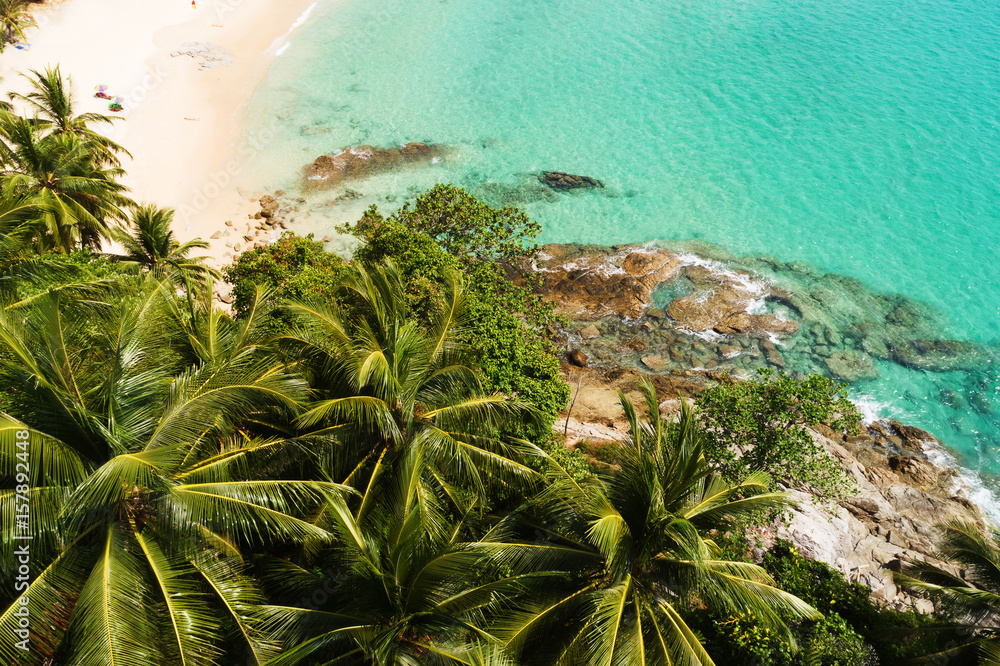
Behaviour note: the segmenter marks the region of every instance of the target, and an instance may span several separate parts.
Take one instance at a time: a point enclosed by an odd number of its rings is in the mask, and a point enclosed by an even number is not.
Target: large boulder
[[[651,302],[652,291],[659,284],[676,276],[681,261],[675,254],[664,250],[627,246],[619,248],[601,248],[591,252],[584,247],[582,252],[575,252],[580,246],[558,246],[545,246],[537,265],[542,281],[542,294],[546,299],[556,302],[558,313],[571,317],[592,319],[612,315],[634,318],[640,317]]]
[[[260,213],[263,218],[272,218],[277,212],[279,208],[279,203],[273,196],[267,195],[261,196],[260,203],[261,209]]]

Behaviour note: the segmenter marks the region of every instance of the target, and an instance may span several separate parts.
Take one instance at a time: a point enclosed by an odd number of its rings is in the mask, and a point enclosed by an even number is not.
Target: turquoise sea
[[[939,337],[995,347],[1000,328],[1000,4],[969,0],[554,0],[319,0],[307,25],[293,35],[251,103],[244,137],[250,156],[243,184],[251,189],[301,191],[303,166],[323,154],[356,144],[390,146],[411,140],[448,145],[454,150],[441,162],[347,183],[362,199],[329,203],[345,189],[308,193],[295,228],[324,235],[374,202],[390,210],[437,181],[458,183],[496,203],[519,204],[544,226],[544,241],[606,243],[700,240],[744,258],[777,283],[810,290],[830,273],[854,278],[874,293],[902,295],[918,304]],[[851,394],[869,409],[925,428],[937,435],[969,470],[982,472],[988,488],[1000,472],[1000,375],[990,362],[945,373],[909,369],[888,360],[877,360],[880,379],[853,384]],[[554,169],[600,178],[608,187],[594,192],[555,195],[539,188],[534,173]],[[789,355],[791,365],[813,371],[806,355]]]

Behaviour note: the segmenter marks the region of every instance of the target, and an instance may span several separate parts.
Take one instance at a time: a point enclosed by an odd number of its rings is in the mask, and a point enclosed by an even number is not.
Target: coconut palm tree
[[[376,519],[363,509],[363,502],[356,502],[352,510],[345,502],[335,508],[338,542],[312,570],[284,560],[271,560],[266,578],[286,605],[271,605],[263,610],[270,633],[284,636],[287,648],[270,666],[336,663],[355,666],[446,666],[511,663],[498,640],[484,629],[486,615],[532,582],[534,574],[503,576],[490,564],[491,552],[480,544],[462,543],[462,535],[469,531],[465,516],[453,521],[443,520],[444,497],[432,498],[439,511],[429,519],[416,495],[427,492],[420,481],[422,462],[417,450],[412,448],[384,491],[390,496],[392,509]]]
[[[44,210],[38,218],[34,242],[38,250],[52,250],[68,252],[79,247],[97,247],[110,236],[112,225],[126,219],[125,208],[136,205],[124,194],[128,189],[115,180],[124,173],[120,168],[99,166],[87,143],[73,134],[45,134],[29,120],[7,113],[0,113],[0,189],[6,192],[31,195]]]
[[[621,450],[621,471],[582,486],[555,464],[555,481],[525,510],[499,529],[513,530],[499,542],[522,538],[522,543],[498,549],[512,571],[532,567],[563,572],[551,587],[538,586],[516,614],[498,620],[496,630],[525,664],[608,666],[622,664],[669,665],[678,664],[706,665],[714,663],[682,616],[685,610],[702,605],[733,612],[749,612],[789,641],[793,640],[781,617],[819,618],[817,611],[799,599],[777,589],[769,576],[757,565],[725,560],[711,537],[712,531],[728,529],[735,520],[757,511],[788,506],[787,495],[767,492],[766,478],[758,473],[735,486],[712,474],[704,458],[704,445],[689,408],[685,407],[679,424],[671,428],[660,416],[654,387],[646,382],[642,387],[650,420],[643,422],[629,399],[620,393],[621,403],[631,427]]]
[[[174,215],[174,210],[159,208],[149,203],[136,208],[133,212],[129,230],[116,229],[112,231],[112,238],[124,247],[125,254],[118,257],[165,278],[178,285],[188,285],[202,282],[209,277],[220,278],[219,272],[205,265],[206,256],[192,257],[187,256],[195,249],[205,249],[209,247],[209,243],[200,239],[195,239],[182,244],[176,238],[171,227]]]
[[[0,499],[2,568],[0,572],[0,659],[3,663],[93,665],[212,664],[221,653],[257,665],[271,657],[275,647],[253,621],[253,607],[263,601],[258,585],[246,575],[244,555],[252,549],[328,541],[331,535],[312,518],[342,492],[337,485],[295,476],[296,469],[324,448],[287,441],[271,423],[289,419],[305,397],[303,383],[260,349],[259,321],[251,317],[229,327],[218,326],[212,360],[192,363],[188,342],[164,301],[178,298],[174,290],[148,276],[134,294],[108,302],[48,295],[0,312],[0,385],[17,414],[0,414]],[[33,536],[28,589],[14,593],[14,537],[26,526]],[[20,599],[30,598],[32,637],[30,654],[15,648]],[[29,499],[30,519],[25,526],[15,521],[16,481]],[[17,475],[19,462],[30,465],[27,482]]]
[[[927,663],[964,663],[1000,666],[1000,531],[993,529],[986,530],[972,522],[956,521],[940,526],[939,557],[955,566],[953,571],[925,562],[912,562],[893,577],[898,583],[933,600],[950,613],[966,638],[954,647],[927,657]],[[964,571],[964,576],[958,574],[959,569]]]
[[[463,511],[471,498],[483,500],[489,488],[511,488],[539,478],[535,472],[519,460],[522,443],[501,437],[502,429],[536,418],[530,407],[505,396],[484,394],[476,374],[466,362],[467,353],[458,341],[465,315],[464,296],[457,278],[452,280],[439,313],[427,327],[410,314],[399,275],[391,264],[373,268],[358,267],[344,284],[340,306],[300,303],[288,306],[302,324],[279,341],[297,363],[316,392],[317,400],[298,420],[299,426],[317,433],[334,434],[342,444],[341,453],[330,475],[362,492],[362,514],[375,509],[384,500],[383,483],[389,483],[410,455],[418,455],[423,463],[415,467],[427,488],[416,496],[422,503],[438,491],[445,493],[453,509]]]
[[[22,40],[26,39],[22,30],[33,22],[33,18],[24,10],[26,0],[0,0],[0,53],[2,53],[6,44],[13,41],[15,36]]]
[[[119,167],[118,153],[132,156],[120,145],[92,129],[91,125],[100,124],[111,125],[121,118],[94,113],[75,114],[72,82],[62,77],[59,66],[42,71],[30,70],[30,74],[22,74],[32,83],[32,91],[26,94],[10,93],[10,99],[24,102],[32,122],[42,129],[55,134],[73,134],[88,146],[99,164]]]

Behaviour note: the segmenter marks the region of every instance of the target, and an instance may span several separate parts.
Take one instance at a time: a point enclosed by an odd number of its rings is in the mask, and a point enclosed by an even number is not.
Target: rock
[[[224,222],[227,227],[233,227],[234,225],[232,221],[231,220],[228,220]]]
[[[271,218],[278,211],[279,205],[278,201],[273,197],[269,195],[264,195],[260,200],[261,212],[261,216],[265,218]]]
[[[669,367],[669,360],[659,355],[652,355],[648,356],[645,356],[640,359],[645,366],[651,370],[658,372],[665,370]]]
[[[255,238],[251,235],[247,234],[243,236],[243,240],[247,242],[252,242]]]
[[[332,241],[332,237],[329,235],[325,235],[321,240],[321,242],[326,243],[328,243]]]
[[[877,379],[879,374],[873,363],[868,356],[860,352],[852,350],[844,350],[833,354],[824,359],[824,363],[835,378],[849,382],[872,379]]]
[[[773,348],[765,351],[765,358],[769,364],[778,368],[785,368],[786,364],[785,360],[777,350]]]
[[[642,316],[652,299],[652,293],[657,285],[676,276],[682,261],[674,254],[665,250],[628,246],[613,248],[591,246],[547,245],[543,249],[538,262],[539,271],[536,275],[542,279],[541,294],[546,300],[555,301],[558,313],[567,316],[592,319],[611,314],[637,319]]]
[[[241,245],[240,243],[236,243],[233,247],[234,252],[238,253],[239,252],[241,251]]]
[[[646,311],[646,316],[652,319],[658,320],[666,318],[666,313],[663,309],[655,308],[651,308]]]
[[[585,340],[587,340],[599,337],[602,333],[600,331],[595,325],[591,324],[579,331],[580,336]]]
[[[569,362],[578,367],[588,367],[588,358],[585,353],[578,349],[572,349],[567,355]]]
[[[209,239],[218,239],[222,238],[223,235],[221,231],[217,231],[211,235]]]
[[[923,443],[940,444],[939,440],[927,431],[911,426],[902,423],[892,418],[889,422],[890,425],[902,439],[904,447],[922,454],[924,448]]]
[[[552,171],[544,171],[539,175],[539,180],[548,187],[558,190],[568,190],[586,188],[603,188],[604,184],[600,181],[590,177]]]
[[[231,304],[232,302],[231,296],[227,294],[220,294],[218,298],[221,302],[227,304]]]
[[[966,371],[977,371],[993,361],[994,355],[988,348],[970,343],[951,340],[911,340],[902,344],[888,343],[888,349],[893,361],[907,367],[935,372]]]
[[[796,322],[781,319],[774,315],[762,315],[740,312],[724,318],[712,327],[715,332],[727,335],[773,333],[784,335],[792,335],[798,331],[799,326]]]
[[[280,190],[275,191],[274,196],[277,197],[281,197],[285,196],[286,192],[284,190],[278,189]]]
[[[679,273],[693,284],[695,289],[692,293],[675,299],[668,304],[667,313],[679,329],[696,333],[712,331],[726,335],[750,334],[760,336],[769,334],[791,335],[799,331],[797,322],[784,320],[774,315],[751,314],[748,310],[760,299],[759,286],[750,274],[716,270],[700,265],[683,266]]]
[[[258,212],[253,215],[252,215],[250,219],[252,219],[259,220],[263,218],[263,214],[260,212]]]
[[[347,179],[364,177],[409,164],[427,163],[444,156],[446,151],[443,146],[412,142],[399,147],[379,148],[368,145],[350,146],[332,155],[323,155],[316,159],[306,170],[307,184],[312,187],[335,185]]]
[[[731,359],[740,355],[743,351],[741,347],[732,345],[720,345],[718,348],[719,355],[724,359]]]

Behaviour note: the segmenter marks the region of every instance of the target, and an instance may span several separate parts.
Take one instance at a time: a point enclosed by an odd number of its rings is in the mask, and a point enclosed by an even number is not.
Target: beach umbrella
[[[110,102],[113,105],[123,105],[125,100],[121,97],[117,96],[113,98],[112,98]]]
[[[102,84],[95,87],[95,91],[100,93],[104,93],[108,91],[109,89],[107,86]]]

